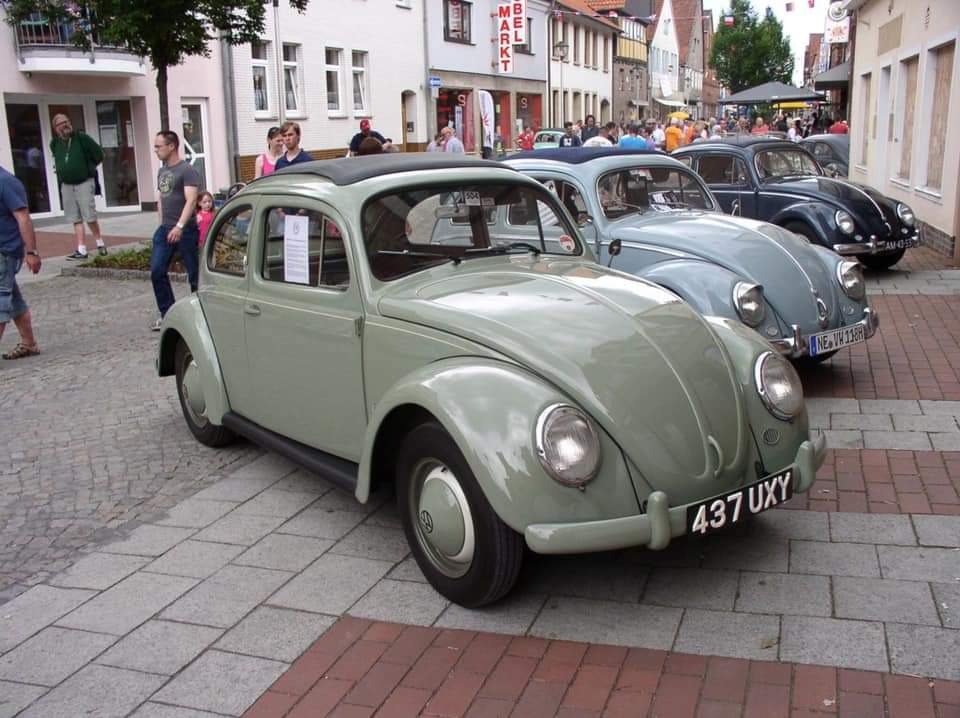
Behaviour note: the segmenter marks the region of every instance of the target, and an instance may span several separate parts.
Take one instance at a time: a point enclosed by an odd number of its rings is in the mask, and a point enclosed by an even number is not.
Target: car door
[[[247,358],[257,408],[248,418],[277,433],[348,460],[359,461],[366,424],[362,362],[362,304],[344,224],[327,204],[305,199],[267,196],[261,199],[261,220],[255,233],[249,292],[244,306]]]
[[[203,279],[198,290],[198,294],[217,354],[231,410],[244,415],[252,408],[252,394],[249,379],[245,344],[244,307],[247,298],[249,270],[248,261],[249,238],[256,201],[250,201],[222,211],[211,227],[204,253],[206,265]]]

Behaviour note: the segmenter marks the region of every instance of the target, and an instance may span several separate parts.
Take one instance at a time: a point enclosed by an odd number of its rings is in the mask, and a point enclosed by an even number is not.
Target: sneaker
[[[162,321],[163,321],[162,317],[158,317],[154,323],[151,328],[152,331],[160,331],[162,327]]]
[[[85,260],[89,258],[88,253],[82,253],[78,251],[74,251],[74,252],[66,257],[67,260]]]
[[[99,256],[106,256],[108,255],[108,251],[106,247],[107,246],[99,246],[97,250]]]

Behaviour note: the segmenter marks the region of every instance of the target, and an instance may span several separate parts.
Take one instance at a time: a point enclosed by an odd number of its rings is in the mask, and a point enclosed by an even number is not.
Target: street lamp
[[[565,105],[563,83],[563,65],[567,57],[569,49],[569,44],[565,41],[560,41],[555,44],[553,48],[555,56],[559,58],[560,62],[560,83],[559,98],[561,109],[559,115],[559,123],[562,128],[565,118]]]

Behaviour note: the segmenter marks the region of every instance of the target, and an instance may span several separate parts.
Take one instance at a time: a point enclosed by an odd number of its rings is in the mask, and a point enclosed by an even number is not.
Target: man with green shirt
[[[95,240],[99,255],[107,255],[107,250],[102,238],[95,207],[96,177],[97,167],[103,160],[102,149],[93,138],[81,131],[74,129],[69,118],[63,114],[56,114],[53,119],[53,128],[55,135],[50,144],[60,188],[66,219],[73,223],[78,249],[66,259],[79,260],[88,258],[83,221],[88,224]]]

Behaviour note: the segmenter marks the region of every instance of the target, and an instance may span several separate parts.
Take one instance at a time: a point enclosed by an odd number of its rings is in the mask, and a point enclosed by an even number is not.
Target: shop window
[[[444,0],[443,4],[444,10],[444,37],[447,41],[467,43],[471,43],[471,21],[472,3],[465,0]]]
[[[254,40],[251,44],[251,57],[254,103],[254,109],[256,113],[270,113],[268,58],[268,43]]]

